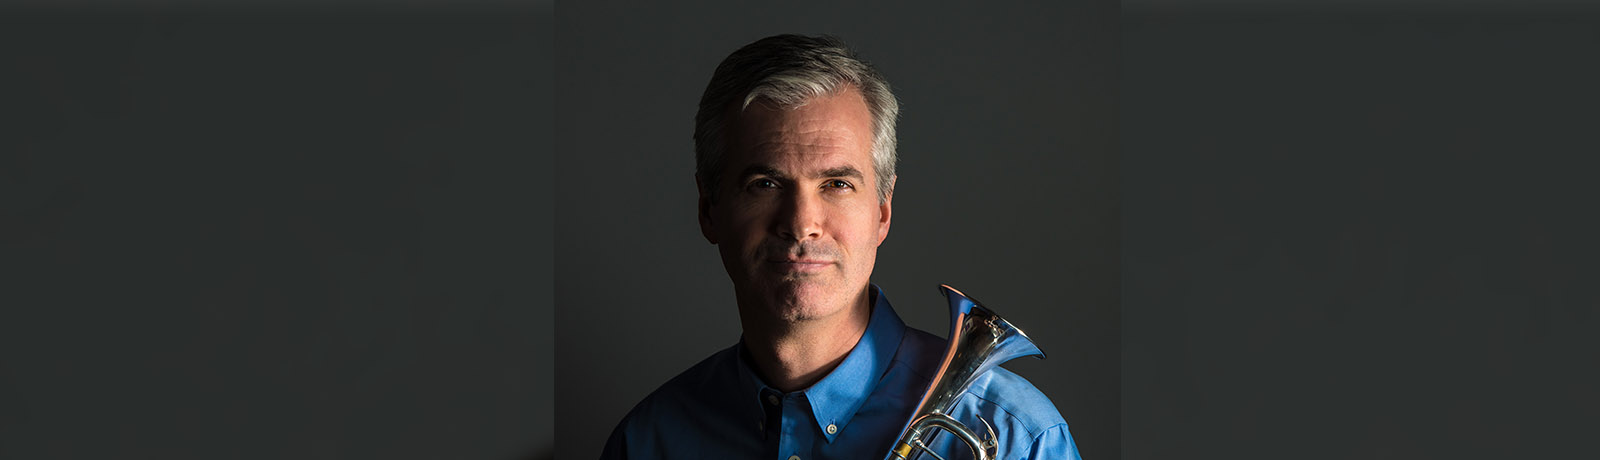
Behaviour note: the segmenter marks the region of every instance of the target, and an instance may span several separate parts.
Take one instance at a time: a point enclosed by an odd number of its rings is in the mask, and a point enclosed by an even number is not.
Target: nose
[[[786,240],[797,241],[819,238],[821,235],[824,212],[822,200],[818,197],[802,191],[792,191],[785,194],[778,213],[774,222],[774,232]]]

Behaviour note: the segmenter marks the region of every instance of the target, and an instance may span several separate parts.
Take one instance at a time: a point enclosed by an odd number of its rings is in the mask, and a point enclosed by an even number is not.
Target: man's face
[[[878,201],[871,151],[872,135],[870,112],[858,90],[845,88],[792,109],[774,109],[757,101],[740,113],[731,113],[719,184],[701,184],[700,219],[703,234],[712,244],[717,244],[725,267],[734,284],[741,303],[749,302],[780,320],[792,322],[827,318],[843,311],[866,292],[878,246],[888,234],[891,213],[890,200]],[[717,201],[708,201],[704,188],[718,187]]]

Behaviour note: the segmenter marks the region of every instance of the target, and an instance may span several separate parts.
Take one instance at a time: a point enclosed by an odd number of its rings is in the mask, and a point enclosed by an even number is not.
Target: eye
[[[779,188],[779,184],[775,181],[767,178],[757,178],[750,182],[747,187],[752,190],[770,190]]]
[[[838,189],[844,190],[853,188],[852,184],[846,181],[837,179],[829,180],[825,183],[825,188]]]

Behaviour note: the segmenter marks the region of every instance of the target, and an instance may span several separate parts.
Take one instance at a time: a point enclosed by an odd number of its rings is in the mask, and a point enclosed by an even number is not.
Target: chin
[[[785,322],[794,323],[823,319],[835,311],[831,310],[819,305],[778,305],[774,313],[777,318]]]
[[[796,282],[782,282],[772,293],[772,304],[776,317],[789,322],[820,319],[836,313],[846,305],[841,293],[825,284],[800,281]]]

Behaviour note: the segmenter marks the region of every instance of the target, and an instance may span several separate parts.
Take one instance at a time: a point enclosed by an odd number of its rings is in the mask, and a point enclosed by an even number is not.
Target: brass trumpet
[[[975,379],[999,364],[1024,356],[1036,356],[1043,360],[1044,354],[1023,332],[995,313],[948,285],[939,286],[949,303],[952,317],[948,346],[938,370],[916,409],[887,455],[886,460],[907,460],[917,449],[938,457],[927,444],[938,428],[950,432],[970,448],[976,460],[993,460],[998,450],[996,436],[990,422],[979,418],[987,430],[987,439],[982,439],[973,431],[949,415],[957,401]]]

